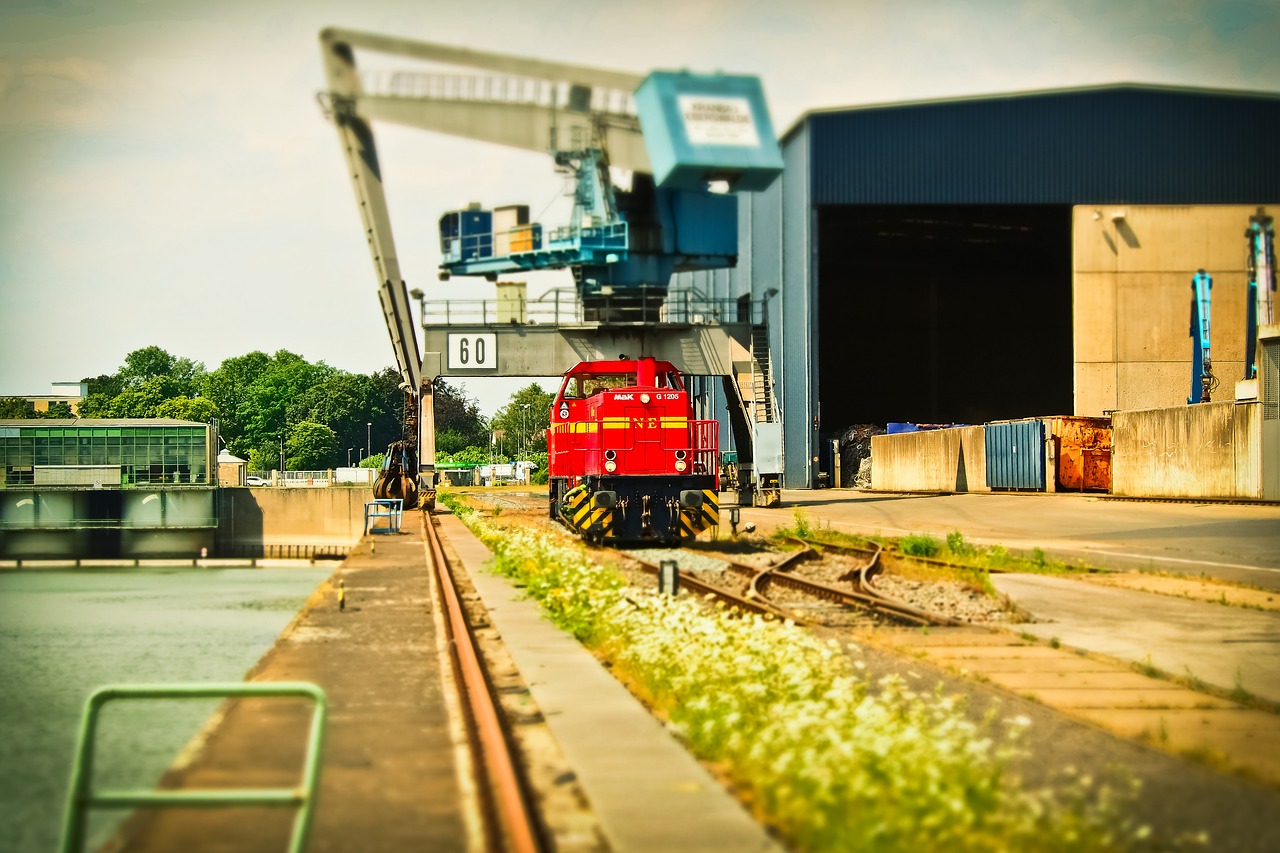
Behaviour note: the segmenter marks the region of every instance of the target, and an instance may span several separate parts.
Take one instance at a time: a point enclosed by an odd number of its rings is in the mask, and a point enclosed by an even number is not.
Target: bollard
[[[659,593],[674,596],[678,593],[679,581],[679,571],[677,562],[673,560],[660,560],[659,583]]]

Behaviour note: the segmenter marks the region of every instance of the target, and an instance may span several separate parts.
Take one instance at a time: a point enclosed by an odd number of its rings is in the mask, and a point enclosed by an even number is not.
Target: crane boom
[[[337,129],[352,182],[379,284],[379,297],[397,368],[405,389],[416,396],[422,381],[422,370],[406,285],[402,279],[386,202],[376,148],[369,124],[355,112],[353,105],[360,92],[360,84],[350,47],[342,42],[322,40],[324,61],[331,97],[332,116]]]

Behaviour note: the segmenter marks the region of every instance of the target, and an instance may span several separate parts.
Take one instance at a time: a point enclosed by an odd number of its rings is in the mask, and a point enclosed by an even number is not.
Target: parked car
[[[251,486],[264,486],[268,485],[268,481],[258,476],[250,475],[246,477],[246,485]]]

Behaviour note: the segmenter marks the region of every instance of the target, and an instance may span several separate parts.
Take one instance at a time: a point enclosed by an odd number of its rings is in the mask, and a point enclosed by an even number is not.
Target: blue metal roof
[[[1076,204],[1099,203],[1202,204],[1254,203],[1280,198],[1280,159],[1264,153],[1270,140],[1280,139],[1280,96],[1270,94],[1129,85],[866,107],[809,113],[784,137],[784,146],[808,144],[812,204]]]

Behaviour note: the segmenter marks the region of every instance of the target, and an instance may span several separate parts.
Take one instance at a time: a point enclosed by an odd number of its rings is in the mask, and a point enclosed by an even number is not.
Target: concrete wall
[[[220,524],[217,535],[218,546],[298,545],[354,545],[363,535],[364,503],[373,500],[372,487],[334,488],[319,489],[237,488],[220,490]]]
[[[1254,499],[1261,498],[1261,406],[1257,403],[1220,402],[1167,408],[1117,412],[1112,417],[1112,494],[1141,497],[1239,498]]]
[[[872,489],[888,491],[935,491],[956,492],[989,491],[986,480],[985,435],[983,426],[975,426],[889,435],[877,435],[872,437]]]
[[[1073,209],[1074,414],[1097,416],[1108,410],[1129,410],[1184,405],[1191,390],[1192,340],[1190,334],[1191,277],[1203,267],[1213,277],[1211,338],[1213,371],[1221,383],[1213,399],[1231,400],[1235,381],[1243,377],[1247,245],[1243,234],[1258,205],[1216,206],[1085,205]],[[1280,205],[1268,204],[1266,210],[1275,216]]]

